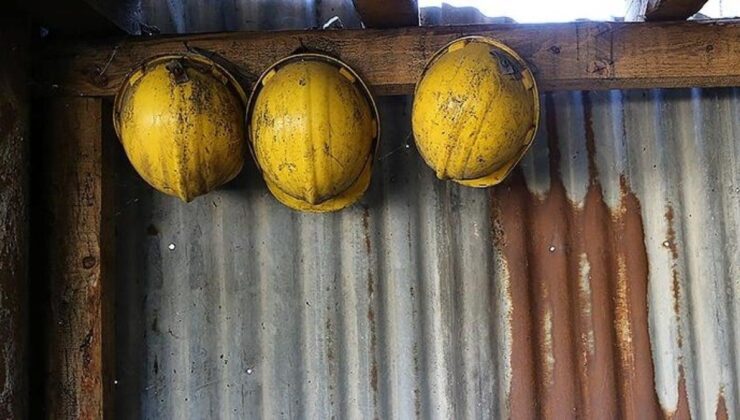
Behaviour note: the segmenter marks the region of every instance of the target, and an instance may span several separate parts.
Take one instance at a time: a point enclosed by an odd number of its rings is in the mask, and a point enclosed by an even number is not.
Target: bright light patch
[[[580,19],[587,19],[601,21],[611,21],[616,17],[623,16],[625,11],[625,0],[562,0],[558,1],[548,0],[525,0],[503,1],[479,0],[419,0],[419,7],[432,6],[440,6],[442,2],[457,7],[471,6],[477,8],[485,15],[493,17],[507,16],[521,23],[548,22],[565,22]]]
[[[702,9],[700,13],[712,18],[725,18],[740,17],[740,1],[736,0],[709,0]]]
[[[439,6],[444,3],[457,7],[469,6],[478,8],[485,15],[492,17],[509,17],[520,23],[567,22],[582,19],[597,21],[611,21],[624,16],[627,0],[512,0],[419,0],[420,7]],[[740,0],[709,0],[700,13],[712,18],[733,17],[740,17]]]

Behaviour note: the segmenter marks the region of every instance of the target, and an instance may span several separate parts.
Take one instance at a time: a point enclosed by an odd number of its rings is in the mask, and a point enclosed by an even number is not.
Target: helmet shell
[[[412,126],[417,148],[425,161],[440,179],[450,179],[466,186],[487,187],[500,183],[508,174],[529,148],[537,131],[539,119],[539,95],[533,75],[522,58],[504,44],[486,37],[472,36],[456,40],[439,50],[427,64],[416,87],[412,111]]]
[[[166,194],[178,197],[186,202],[210,191],[234,178],[241,171],[246,153],[243,117],[246,97],[238,82],[223,68],[205,57],[189,54],[160,56],[149,60],[129,74],[116,96],[114,106],[114,127],[130,162],[141,177],[154,188]]]
[[[369,90],[354,71],[341,61],[321,54],[297,54],[282,60],[272,66],[261,76],[251,96],[247,119],[251,150],[269,189],[278,200],[290,208],[301,211],[320,212],[335,211],[350,205],[359,200],[369,185],[373,159],[378,140],[379,122],[377,110]]]

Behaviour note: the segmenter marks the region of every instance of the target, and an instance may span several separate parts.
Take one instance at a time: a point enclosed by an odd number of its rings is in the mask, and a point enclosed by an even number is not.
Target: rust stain
[[[539,405],[534,346],[537,341],[534,337],[536,333],[533,321],[535,314],[533,290],[529,285],[530,270],[528,249],[529,245],[527,239],[530,227],[526,222],[528,218],[525,213],[519,218],[518,211],[530,208],[531,197],[523,187],[523,180],[520,172],[516,171],[510,179],[512,180],[492,189],[491,202],[493,220],[491,224],[496,229],[493,238],[496,245],[503,250],[505,260],[512,262],[508,264],[510,280],[510,297],[513,303],[511,316],[512,346],[511,363],[513,370],[509,399],[511,410],[520,419],[534,419],[539,409]]]
[[[371,358],[370,377],[370,384],[372,391],[374,418],[379,418],[378,411],[378,372],[377,349],[377,338],[375,314],[373,306],[374,292],[375,291],[374,278],[371,267],[368,266],[367,275],[368,309],[367,314],[370,330],[370,354]],[[365,246],[369,261],[372,251],[369,224],[369,211],[366,206],[363,210],[362,220]]]
[[[366,251],[369,257],[372,251],[369,230],[369,211],[367,207],[363,208],[363,213],[362,220],[364,236]]]
[[[685,377],[683,366],[679,366],[678,400],[677,409],[673,412],[664,412],[664,418],[674,420],[690,420],[691,416],[688,401]]]
[[[674,226],[674,212],[672,206],[668,205],[666,211],[665,215],[665,219],[668,224],[667,238],[666,243],[671,252],[672,256],[674,260],[678,259],[678,254],[676,244],[676,236]]]
[[[678,253],[676,244],[674,224],[674,212],[672,206],[668,205],[664,217],[668,224],[667,237],[663,244],[666,247],[670,250],[673,262],[672,265],[672,282],[673,308],[674,312],[677,317],[680,315],[680,308],[681,288],[680,281],[676,265],[678,258]],[[682,348],[683,341],[681,332],[679,328],[678,346]]]
[[[421,393],[419,387],[415,386],[413,391],[414,399],[415,414],[416,418],[421,418]],[[414,372],[417,378],[419,377],[420,371],[418,344],[414,342],[413,349],[413,354]]]
[[[656,418],[661,415],[653,380],[653,370],[647,320],[647,287],[648,267],[639,202],[622,178],[621,206],[613,211],[605,204],[593,158],[595,154],[594,133],[591,126],[590,101],[587,93],[584,97],[586,142],[589,153],[589,186],[582,207],[570,202],[561,179],[556,120],[551,97],[546,95],[548,144],[550,155],[551,183],[549,193],[541,199],[530,193],[520,170],[516,171],[506,182],[492,190],[492,207],[495,226],[500,226],[494,238],[508,264],[511,279],[513,346],[512,362],[511,409],[516,418],[562,417]]]
[[[723,391],[721,391],[718,397],[718,401],[715,416],[717,420],[728,420],[729,416]]]

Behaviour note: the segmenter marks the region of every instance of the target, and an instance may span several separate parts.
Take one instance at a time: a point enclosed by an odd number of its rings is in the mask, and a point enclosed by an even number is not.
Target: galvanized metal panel
[[[740,398],[738,361],[740,302],[740,91],[727,89],[559,93],[543,97],[543,124],[537,140],[518,170],[503,185],[487,190],[470,189],[437,180],[415,152],[410,134],[410,98],[380,98],[383,140],[370,190],[359,205],[330,216],[299,214],[282,207],[269,194],[253,165],[248,165],[239,178],[222,189],[186,205],[152,191],[134,173],[120,152],[118,183],[117,247],[118,251],[118,413],[124,418],[315,418],[454,418],[599,416],[640,418],[690,414],[693,418],[738,417]],[[258,27],[280,27],[265,14]]]
[[[321,26],[334,16],[338,16],[344,27],[359,28],[361,24],[351,0],[236,0],[232,1],[216,0],[142,0],[142,19],[144,23],[155,28],[162,33],[184,33],[249,30],[302,29]]]
[[[361,204],[334,215],[303,215],[282,207],[269,194],[251,166],[230,186],[187,205],[149,190],[121,160],[119,235],[119,406],[125,417],[275,417],[504,417],[522,412],[561,415],[576,409],[638,415],[656,400],[665,413],[675,413],[684,397],[693,418],[714,417],[720,397],[730,417],[737,416],[738,286],[740,199],[738,93],[732,90],[560,93],[546,99],[545,126],[518,174],[494,191],[469,189],[436,180],[409,144],[408,98],[382,98],[383,142],[372,188]],[[619,234],[634,211],[640,236]],[[518,234],[526,250],[518,258],[508,250]],[[594,237],[607,243],[600,254],[590,253]],[[633,248],[646,255],[644,267],[629,254]],[[512,381],[533,379],[512,389]],[[649,342],[636,337],[649,332]]]

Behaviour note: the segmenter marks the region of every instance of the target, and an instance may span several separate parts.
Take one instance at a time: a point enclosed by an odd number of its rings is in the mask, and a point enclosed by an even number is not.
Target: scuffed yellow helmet
[[[377,109],[368,88],[351,68],[339,60],[325,55],[308,53],[289,56],[270,67],[259,79],[251,96],[247,118],[250,143],[255,159],[270,191],[284,205],[299,211],[326,212],[339,210],[358,201],[369,186],[375,150],[379,135],[379,122]]]
[[[246,96],[239,84],[225,69],[208,59],[195,55],[167,55],[153,58],[130,73],[116,96],[114,106],[114,128],[131,163],[141,177],[154,188],[164,193],[178,197],[187,202],[233,179],[242,168],[246,153],[243,118]]]
[[[440,179],[450,179],[466,186],[487,187],[500,183],[509,173],[531,145],[537,130],[539,118],[539,95],[533,75],[524,62],[513,50],[501,43],[484,37],[474,36],[458,39],[444,47],[434,55],[425,68],[416,88],[412,111],[412,126],[417,148],[425,161]]]

